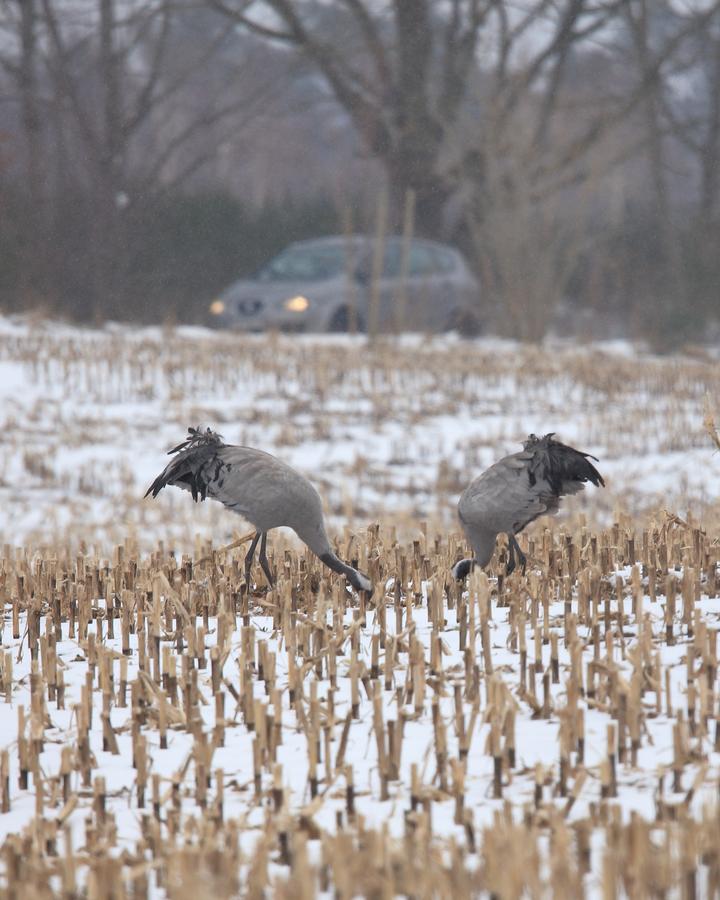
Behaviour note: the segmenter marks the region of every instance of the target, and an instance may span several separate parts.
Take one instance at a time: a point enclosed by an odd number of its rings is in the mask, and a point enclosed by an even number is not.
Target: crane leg
[[[516,567],[515,551],[512,536],[508,533],[508,561],[506,567],[506,576],[509,576],[513,572]]]
[[[266,550],[267,532],[263,532],[261,542],[260,544],[259,559],[260,564],[267,579],[270,587],[274,587],[274,581],[266,554]]]
[[[244,570],[245,580],[248,590],[250,585],[250,576],[253,559],[258,542],[261,536],[261,532],[256,532],[252,540],[244,561]]]
[[[509,549],[510,557],[507,572],[508,576],[513,571],[516,565],[516,556],[524,574],[525,571],[527,559],[520,546],[514,534],[509,534]]]

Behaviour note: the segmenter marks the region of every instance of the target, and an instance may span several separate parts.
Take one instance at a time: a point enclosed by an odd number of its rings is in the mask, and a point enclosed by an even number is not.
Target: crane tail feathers
[[[597,458],[588,453],[576,449],[553,439],[555,433],[550,433],[541,438],[530,435],[524,444],[524,450],[532,452],[533,456],[529,470],[530,481],[533,485],[536,480],[543,479],[549,482],[554,492],[559,496],[568,493],[573,493],[581,489],[583,484],[589,482],[596,486],[604,486],[605,482],[602,476],[590,460],[597,462]]]
[[[175,457],[149,487],[144,496],[156,497],[162,489],[168,485],[175,485],[190,491],[194,501],[206,500],[208,488],[207,480],[203,476],[204,467],[224,444],[221,436],[209,428],[202,432],[200,428],[189,427],[186,439],[169,451],[169,455],[174,455]]]

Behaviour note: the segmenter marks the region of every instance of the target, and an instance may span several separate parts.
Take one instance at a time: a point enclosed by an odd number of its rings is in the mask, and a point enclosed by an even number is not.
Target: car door
[[[412,331],[419,332],[444,330],[450,326],[454,312],[461,300],[453,274],[453,267],[448,264],[448,253],[443,254],[432,242],[412,240],[407,246],[401,237],[391,237],[386,240],[383,259],[383,268],[374,297],[371,285],[369,289],[369,325],[376,321],[378,331]]]
[[[369,323],[376,319],[378,331],[425,331],[437,315],[432,309],[433,288],[431,282],[433,261],[422,243],[413,241],[407,246],[400,237],[387,238],[384,250],[382,275],[378,283],[375,298],[371,288]]]
[[[454,304],[454,290],[438,267],[438,258],[432,244],[419,240],[413,240],[404,254],[401,245],[398,251],[398,270],[392,286],[393,301],[389,324],[397,331],[433,331],[442,329],[445,325],[449,310]]]
[[[358,268],[357,278],[363,286],[366,297],[367,321],[368,332],[381,334],[392,327],[395,304],[398,290],[401,259],[400,241],[395,238],[387,238],[382,248],[382,263],[380,276],[374,281],[375,261],[375,246],[368,247],[364,261]]]
[[[407,293],[408,297],[407,313],[408,319],[413,325],[413,330],[436,331],[444,329],[451,311],[455,304],[454,288],[438,266],[438,256],[433,245],[419,241],[414,241],[411,247],[409,256]]]

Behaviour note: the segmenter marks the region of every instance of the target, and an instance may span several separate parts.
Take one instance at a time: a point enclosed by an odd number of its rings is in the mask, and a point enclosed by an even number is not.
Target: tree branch
[[[208,0],[211,7],[245,27],[250,31],[258,36],[287,43],[297,43],[296,37],[292,31],[281,31],[262,24],[250,18],[230,4],[225,0]],[[248,9],[254,4],[254,0],[244,0],[241,4],[244,9]]]

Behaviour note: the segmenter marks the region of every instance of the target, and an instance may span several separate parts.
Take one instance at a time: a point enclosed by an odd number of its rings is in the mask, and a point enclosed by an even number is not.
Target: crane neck
[[[297,534],[310,549],[327,567],[336,572],[345,576],[355,590],[371,591],[373,586],[369,578],[361,572],[344,562],[333,552],[324,529],[321,525],[320,527],[296,530]]]

